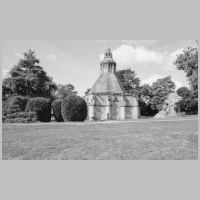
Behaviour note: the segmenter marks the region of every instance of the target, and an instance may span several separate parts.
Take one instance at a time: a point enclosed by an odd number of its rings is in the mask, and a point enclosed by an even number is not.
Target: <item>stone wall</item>
[[[138,119],[139,114],[138,111],[138,107],[134,106],[136,107],[125,107],[125,119]]]
[[[113,103],[111,107],[111,113],[110,111],[111,115],[111,119],[116,120],[122,119],[121,118],[121,108],[119,104],[117,103]]]
[[[139,113],[138,104],[136,98],[129,96],[114,95],[110,96],[106,95],[90,95],[85,98],[88,106],[88,119],[91,120],[109,120],[132,119],[137,119],[139,115]]]

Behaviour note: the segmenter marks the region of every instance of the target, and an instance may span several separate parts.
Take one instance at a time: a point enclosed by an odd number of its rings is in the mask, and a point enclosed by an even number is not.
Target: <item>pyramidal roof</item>
[[[103,93],[124,94],[125,92],[125,91],[121,83],[114,73],[101,73],[100,75],[92,87],[89,93]]]
[[[113,60],[112,55],[110,48],[108,48],[105,53],[104,55],[104,59],[100,62],[101,69],[101,73],[96,81],[92,87],[89,93],[90,94],[94,93],[119,94],[125,94],[125,90],[119,79],[117,78],[116,73],[116,62]]]

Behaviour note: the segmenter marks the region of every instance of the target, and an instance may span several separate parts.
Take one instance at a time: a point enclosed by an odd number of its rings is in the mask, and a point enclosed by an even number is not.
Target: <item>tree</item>
[[[137,76],[135,72],[136,71],[134,71],[129,68],[130,69],[121,70],[117,71],[117,76],[121,82],[127,93],[132,94],[136,94],[136,96],[139,92],[139,88],[140,80]]]
[[[186,87],[182,87],[178,88],[176,92],[177,92],[177,94],[183,98],[183,99],[189,97],[191,97],[192,94],[190,90]]]
[[[56,94],[55,94],[57,98],[63,99],[69,95],[77,95],[77,91],[75,91],[75,89],[73,85],[71,84],[61,85],[63,84],[58,84]]]
[[[198,112],[198,99],[195,97],[193,95],[192,91],[191,91],[187,88],[186,87],[182,87],[177,90],[177,94],[182,97],[182,100],[180,101],[176,104],[180,111],[188,113],[189,112],[193,113],[194,114]]]
[[[155,82],[152,84],[150,92],[150,97],[149,104],[152,110],[156,112],[162,110],[164,102],[167,98],[167,96],[171,93],[175,91],[175,83],[171,80],[171,76],[167,76],[167,77],[159,79]]]
[[[149,103],[151,95],[151,86],[149,84],[145,84],[139,87],[139,98],[142,99],[145,103]]]
[[[9,78],[5,78],[3,81],[2,86],[2,95],[3,99],[9,98],[14,92],[11,88],[11,78],[7,77]]]
[[[126,70],[121,70],[117,71],[117,76],[123,85],[127,93],[135,95],[138,97],[139,104],[140,110],[140,114],[145,116],[152,115],[156,114],[157,110],[151,108],[151,107],[149,103],[150,99],[153,97],[151,87],[147,84],[140,86],[140,80],[136,75],[135,71],[134,71],[130,69],[124,69]]]
[[[56,88],[56,86],[54,82],[53,84],[52,78],[50,78],[39,64],[40,63],[39,59],[37,59],[34,51],[30,50],[28,50],[28,51],[24,53],[24,58],[20,59],[18,63],[9,71],[9,77],[3,80],[4,95],[10,94],[11,93],[15,95],[27,96],[34,97],[38,96],[45,97],[51,97],[52,93]],[[9,88],[11,90],[6,90]]]
[[[156,112],[156,111],[151,109],[150,104],[149,105],[150,100],[152,97],[151,86],[147,84],[145,84],[139,87],[139,93],[138,98],[139,96],[138,100],[140,109],[140,114],[144,116],[151,116],[157,113]]]
[[[186,73],[186,77],[188,78],[191,89],[194,97],[198,97],[198,49],[193,47],[188,47],[188,49],[183,51],[183,53],[179,54],[177,57],[177,58],[174,63],[177,67],[178,70],[182,70]]]

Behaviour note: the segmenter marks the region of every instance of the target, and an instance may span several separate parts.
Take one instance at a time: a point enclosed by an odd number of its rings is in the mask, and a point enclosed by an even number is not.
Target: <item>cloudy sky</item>
[[[176,55],[180,53],[189,46],[196,46],[195,40],[148,40],[124,40],[112,41],[98,40],[94,41],[90,40],[86,41],[76,40],[72,41],[56,40],[49,41],[33,40],[18,41],[12,40],[14,41],[3,41],[2,52],[2,74],[3,78],[7,76],[7,72],[13,67],[22,56],[22,53],[29,49],[35,50],[37,57],[41,60],[41,65],[47,72],[49,76],[53,77],[54,82],[64,84],[70,83],[74,85],[80,96],[82,96],[87,89],[91,87],[97,78],[100,72],[100,68],[99,63],[103,56],[104,52],[108,46],[112,49],[114,58],[117,63],[117,69],[131,68],[135,71],[140,79],[142,84],[146,83],[150,84],[159,78],[165,77],[171,75],[173,80],[176,84],[177,87],[188,86],[188,83],[183,72],[176,69],[172,62],[176,59]]]

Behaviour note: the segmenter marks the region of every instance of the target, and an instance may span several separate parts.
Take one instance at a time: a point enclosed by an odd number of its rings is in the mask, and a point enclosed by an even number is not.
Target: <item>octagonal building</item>
[[[112,53],[109,47],[104,54],[104,59],[100,63],[100,69],[101,71],[99,76],[87,95],[86,94],[85,98],[88,108],[88,120],[118,120],[133,119],[137,119],[139,115],[139,111],[138,102],[137,98],[133,95],[127,94],[116,74],[116,63],[113,59]]]

